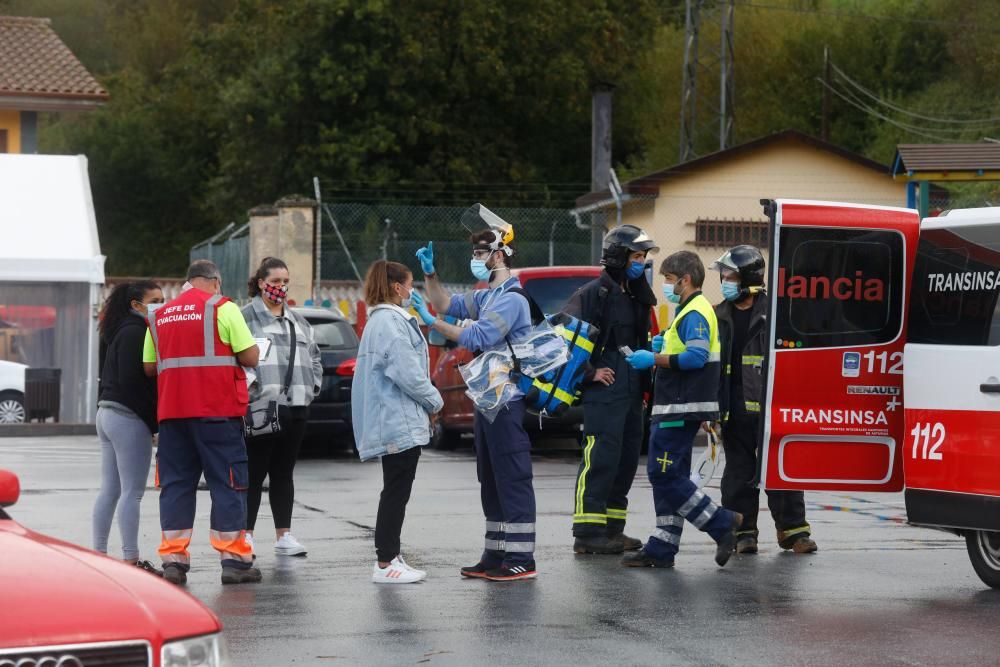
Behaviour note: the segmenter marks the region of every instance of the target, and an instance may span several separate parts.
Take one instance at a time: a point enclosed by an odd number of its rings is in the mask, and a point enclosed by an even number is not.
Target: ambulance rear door
[[[790,490],[901,491],[904,475],[900,455],[904,435],[903,356],[909,283],[919,228],[918,213],[911,209],[793,200],[764,201],[772,229],[769,264],[770,348],[762,372],[766,373],[762,427],[761,483],[765,488]]]
[[[1000,531],[1000,299],[1000,208],[954,210],[940,217],[923,220],[915,266],[905,354],[905,388],[906,444],[903,449],[908,520],[912,523],[946,528]],[[989,549],[993,571],[1000,571],[1000,536],[993,532]]]

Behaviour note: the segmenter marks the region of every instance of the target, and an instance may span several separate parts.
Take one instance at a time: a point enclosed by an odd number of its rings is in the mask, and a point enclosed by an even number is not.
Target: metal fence
[[[213,261],[219,268],[222,276],[222,290],[224,295],[240,302],[246,299],[247,281],[250,275],[249,223],[237,227],[233,222],[214,236],[192,247],[189,253],[189,260],[206,259]]]
[[[415,252],[429,241],[434,241],[435,267],[445,282],[469,283],[470,234],[459,222],[465,207],[411,205],[392,203],[337,203],[322,205],[322,230],[320,277],[323,281],[358,279],[373,261],[384,258],[406,264],[418,278],[421,274]],[[590,263],[590,231],[577,227],[575,218],[565,209],[541,208],[490,208],[514,226],[515,266],[573,265]]]

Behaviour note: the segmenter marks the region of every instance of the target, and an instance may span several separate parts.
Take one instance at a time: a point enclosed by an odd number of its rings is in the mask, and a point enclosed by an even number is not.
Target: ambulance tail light
[[[357,359],[349,359],[338,365],[335,370],[335,374],[338,375],[348,377],[353,377],[355,373],[356,363]]]

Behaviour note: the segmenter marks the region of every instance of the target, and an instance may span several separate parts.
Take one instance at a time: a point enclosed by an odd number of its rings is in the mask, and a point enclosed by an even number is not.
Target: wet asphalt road
[[[482,525],[472,453],[467,450],[452,453],[424,452],[403,532],[403,553],[412,564],[430,572],[426,583],[377,587],[369,581],[374,557],[372,533],[381,481],[379,466],[348,458],[302,461],[297,470],[297,500],[292,532],[311,550],[307,558],[275,557],[268,504],[262,506],[256,539],[263,584],[222,587],[215,554],[208,544],[208,492],[200,493],[189,590],[219,614],[237,665],[413,664],[616,664],[629,665],[752,664],[881,665],[1000,664],[1000,592],[986,589],[972,571],[961,540],[948,534],[905,526],[901,494],[808,494],[809,518],[821,551],[808,557],[779,552],[766,510],[761,511],[762,554],[734,558],[721,570],[712,561],[714,543],[687,525],[675,570],[636,570],[620,568],[617,557],[573,555],[569,519],[577,458],[568,452],[535,456],[539,579],[505,584],[460,579],[457,567],[476,562],[481,547]],[[0,465],[19,474],[24,492],[10,514],[30,528],[81,544],[90,544],[90,512],[99,482],[99,446],[93,437],[0,438]],[[648,483],[641,468],[631,495],[629,534],[645,538],[655,517]],[[149,489],[143,504],[141,545],[145,557],[154,556],[158,538],[156,491]],[[119,549],[116,527],[110,540],[113,554]]]

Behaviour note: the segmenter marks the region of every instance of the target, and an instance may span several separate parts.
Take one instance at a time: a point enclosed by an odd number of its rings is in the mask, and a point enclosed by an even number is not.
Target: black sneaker
[[[166,581],[176,585],[182,585],[186,584],[187,579],[185,570],[179,565],[169,563],[164,565],[162,576]]]
[[[244,568],[224,567],[222,569],[221,580],[223,584],[256,583],[262,581],[262,575],[260,570],[254,567],[243,569]]]
[[[626,535],[622,532],[610,534],[609,533],[608,538],[613,541],[621,543],[624,551],[637,551],[641,549],[643,545],[641,540]]]
[[[163,572],[155,567],[150,561],[146,560],[139,560],[133,564],[140,569],[144,570],[156,576],[163,577]]]
[[[537,577],[537,572],[533,561],[523,565],[503,565],[497,568],[487,570],[485,574],[485,578],[491,581],[503,582],[524,579],[531,579]]]
[[[624,546],[622,542],[613,540],[605,536],[580,536],[575,539],[573,550],[578,554],[621,554],[624,550]]]
[[[641,567],[664,568],[670,568],[674,566],[674,558],[663,559],[655,558],[643,549],[641,549],[623,557],[620,564],[625,567]]]
[[[487,572],[494,568],[483,563],[482,561],[472,566],[462,567],[460,571],[461,576],[469,578],[479,578],[483,579],[487,578]]]
[[[737,530],[742,522],[742,515],[736,512],[732,512],[733,518],[730,528],[717,543],[717,547],[715,557],[715,562],[721,567],[727,563],[734,551],[737,543]]]

